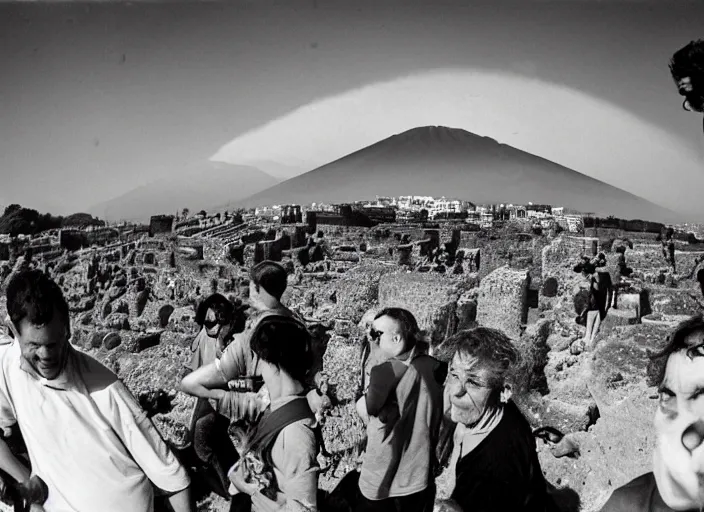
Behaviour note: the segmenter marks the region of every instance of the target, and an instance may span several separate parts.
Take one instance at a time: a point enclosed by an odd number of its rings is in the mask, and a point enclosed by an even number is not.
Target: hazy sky
[[[313,167],[418,124],[446,124],[492,137],[620,187],[658,203],[704,219],[704,204],[698,197],[704,186],[704,141],[700,116],[684,112],[666,66],[671,53],[691,40],[704,36],[704,2],[521,1],[488,3],[436,1],[260,0],[225,4],[0,4],[0,205],[15,202],[58,213],[77,212],[140,185],[214,157],[228,161],[266,160]]]

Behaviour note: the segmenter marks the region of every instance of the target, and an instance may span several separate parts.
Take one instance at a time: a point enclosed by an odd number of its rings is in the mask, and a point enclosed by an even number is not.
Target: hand
[[[224,399],[227,393],[227,391],[222,389],[213,389],[215,390],[211,390],[211,399],[216,400],[220,400]]]
[[[247,483],[244,478],[243,471],[243,466],[240,464],[236,464],[238,465],[233,466],[228,473],[228,477],[233,486],[240,492],[247,494],[251,496],[258,492],[258,486],[253,483]]]
[[[366,399],[364,395],[356,402],[356,410],[358,414],[366,426],[369,422],[369,417],[367,412],[366,403]]]
[[[251,495],[252,499],[252,509],[263,512],[277,512],[283,508],[283,504],[276,501],[271,500],[259,492],[255,492],[255,493]],[[282,496],[279,492],[279,498]]]

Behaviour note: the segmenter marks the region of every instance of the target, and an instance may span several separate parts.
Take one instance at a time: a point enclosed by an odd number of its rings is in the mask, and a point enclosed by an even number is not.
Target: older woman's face
[[[445,396],[449,401],[451,418],[454,422],[468,425],[476,423],[483,413],[491,396],[492,390],[487,386],[488,372],[477,359],[470,356],[466,356],[456,353],[452,360],[445,387]]]

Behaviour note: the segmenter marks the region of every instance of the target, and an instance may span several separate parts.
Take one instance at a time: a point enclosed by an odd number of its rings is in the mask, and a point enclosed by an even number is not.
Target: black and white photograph
[[[0,0],[0,512],[703,512],[704,495],[704,3],[700,0]]]

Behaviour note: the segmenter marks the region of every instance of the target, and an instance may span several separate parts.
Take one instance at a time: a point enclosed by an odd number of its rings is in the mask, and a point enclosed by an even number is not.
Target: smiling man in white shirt
[[[41,271],[31,270],[17,273],[7,286],[7,306],[15,341],[0,347],[0,428],[6,429],[17,423],[27,447],[33,475],[40,477],[48,486],[48,497],[43,508],[48,512],[121,512],[125,511],[150,512],[154,511],[154,485],[166,493],[175,512],[191,512],[195,510],[190,496],[190,480],[185,470],[159,435],[150,419],[131,393],[115,374],[96,360],[74,348],[69,342],[70,328],[68,306],[59,286]],[[4,441],[0,439],[0,468],[22,484],[30,479],[30,471],[9,449]]]

